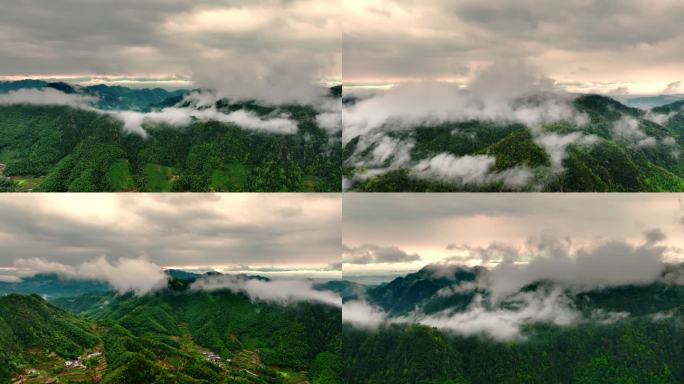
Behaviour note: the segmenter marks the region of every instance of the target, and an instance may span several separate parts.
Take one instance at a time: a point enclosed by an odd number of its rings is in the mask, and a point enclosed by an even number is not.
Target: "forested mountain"
[[[430,124],[430,119],[411,125],[390,119],[381,127],[366,134],[349,137],[343,149],[344,165],[343,173],[348,189],[359,191],[630,191],[684,191],[684,159],[680,155],[684,149],[684,112],[679,101],[647,111],[629,107],[611,98],[597,95],[581,95],[567,103],[544,106],[544,96],[518,100],[513,107],[516,119],[550,119],[556,121],[531,124],[501,120],[468,120]],[[352,116],[357,101],[349,97],[345,106]],[[559,109],[569,116],[552,118],[546,115],[560,114]]]
[[[99,84],[90,86],[78,86],[60,82],[51,82],[27,79],[28,80],[10,81],[0,82],[0,94],[2,94],[22,89],[40,89],[51,88],[69,94],[78,94],[86,96],[91,96],[95,98],[93,106],[101,109],[114,110],[148,111],[155,107],[163,105],[171,100],[181,100],[178,98],[190,91],[183,89],[169,91],[161,88],[130,88],[122,86],[111,86],[103,84]]]
[[[188,124],[179,126],[162,121],[143,123],[144,134],[127,129],[119,116],[143,122],[144,115],[129,115],[153,110],[157,118],[164,113],[172,113],[171,120],[178,114],[206,113],[207,108],[188,104],[179,92],[111,87],[103,85],[77,88],[66,83],[45,84],[44,88],[56,89],[65,94],[94,95],[98,97],[90,108],[19,103],[0,103],[0,191],[331,191],[340,191],[341,161],[340,132],[330,133],[319,125],[314,107],[305,105],[263,106],[253,102],[232,103],[226,100],[217,100],[209,113],[224,115],[238,111],[254,115],[260,125],[267,116],[288,116],[296,126],[296,132],[280,133],[246,127],[241,124],[252,124],[244,114],[235,117],[235,122],[222,122],[212,119],[197,119],[187,116]],[[330,97],[333,104],[337,97],[333,88]],[[163,107],[175,107],[171,112],[161,112]],[[107,110],[115,110],[119,115],[108,114]]]
[[[51,378],[68,382],[74,381],[115,383],[339,383],[341,371],[340,308],[313,302],[278,303],[255,300],[244,294],[225,290],[208,292],[188,289],[192,280],[171,279],[167,289],[141,296],[108,292],[56,299],[53,303],[65,309],[59,309],[36,296],[14,294],[0,297],[0,326],[3,363],[0,377],[1,382],[21,374],[35,384]],[[66,359],[71,359],[81,365],[66,367]]]
[[[649,284],[618,286],[580,290],[565,288],[552,282],[540,282],[528,285],[497,304],[489,303],[487,289],[472,283],[473,277],[487,272],[483,269],[460,268],[440,274],[426,269],[367,290],[366,301],[384,311],[387,320],[379,326],[361,326],[352,323],[343,325],[343,382],[348,383],[553,383],[677,383],[684,381],[684,287],[664,280]],[[513,325],[519,326],[519,337],[503,337],[498,331]],[[558,318],[566,316],[568,320],[559,322]],[[544,296],[538,304],[529,304]]]
[[[96,347],[100,341],[93,326],[88,322],[51,305],[38,296],[13,294],[0,297],[0,381],[7,382],[18,373],[23,372],[25,366],[41,365],[53,357],[59,356],[62,360],[75,358],[85,351]]]
[[[97,281],[65,279],[55,274],[40,274],[33,276],[24,278],[16,282],[0,282],[0,294],[16,293],[31,294],[36,294],[47,299],[53,299],[63,297],[70,297],[87,293],[98,292],[106,292],[112,289],[107,284]]]

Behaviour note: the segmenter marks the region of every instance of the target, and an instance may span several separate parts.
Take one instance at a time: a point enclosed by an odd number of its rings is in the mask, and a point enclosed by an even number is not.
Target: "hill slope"
[[[343,172],[348,188],[358,191],[599,191],[684,191],[684,160],[680,155],[684,149],[684,120],[680,101],[646,111],[626,106],[611,98],[595,95],[583,95],[572,100],[567,107],[572,109],[576,120],[566,119],[529,126],[514,122],[496,121],[466,121],[394,127],[391,121],[367,134],[350,138],[343,149],[345,166]],[[538,100],[518,100],[521,105],[537,106]],[[543,113],[554,114],[552,109],[545,110],[541,103]],[[533,113],[523,108],[520,113]]]

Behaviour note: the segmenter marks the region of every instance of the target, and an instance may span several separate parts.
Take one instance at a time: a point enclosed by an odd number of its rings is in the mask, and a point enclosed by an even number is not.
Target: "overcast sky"
[[[684,213],[680,196],[672,194],[470,194],[345,194],[343,220],[344,274],[381,274],[396,271],[414,271],[429,263],[449,261],[472,265],[483,264],[480,254],[489,249],[491,259],[485,266],[492,266],[511,249],[519,249],[531,244],[540,244],[544,240],[555,239],[564,244],[572,244],[572,249],[593,248],[607,241],[620,241],[637,246],[650,241],[667,247],[665,261],[684,261]],[[523,251],[519,262],[527,262],[529,256]]]
[[[94,0],[26,1],[0,0],[0,76],[12,78],[35,77],[64,78],[71,81],[118,82],[137,85],[156,84],[171,86],[195,85],[228,88],[262,87],[279,88],[280,83],[301,87],[312,81],[341,81],[341,49],[340,2],[324,0],[129,0],[107,1]],[[292,92],[304,92],[298,88]]]
[[[163,267],[215,269],[226,272],[255,270],[267,274],[307,274],[313,276],[328,276],[339,274],[340,240],[341,201],[337,194],[283,194],[12,194],[0,196],[0,267],[5,275],[12,273],[14,267],[38,264],[24,261],[36,258],[50,262],[73,266],[105,257],[114,265],[120,258],[143,259]]]
[[[684,43],[684,28],[680,25],[684,15],[684,3],[677,0],[508,0],[357,0],[343,2],[343,62],[345,83],[383,83],[410,80],[439,79],[466,83],[479,69],[496,62],[509,61],[525,61],[570,91],[617,93],[660,93],[670,86],[667,93],[684,92],[678,82],[684,79],[684,51],[680,48]]]

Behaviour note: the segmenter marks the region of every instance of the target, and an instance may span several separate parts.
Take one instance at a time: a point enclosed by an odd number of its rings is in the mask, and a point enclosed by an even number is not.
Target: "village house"
[[[210,352],[204,352],[202,353],[206,359],[206,360],[211,362],[215,364],[217,364],[221,362],[221,357],[217,354],[213,352],[209,351]]]
[[[85,366],[83,363],[83,362],[80,357],[78,359],[74,360],[66,360],[64,364],[65,368],[70,369],[81,368],[85,368]]]

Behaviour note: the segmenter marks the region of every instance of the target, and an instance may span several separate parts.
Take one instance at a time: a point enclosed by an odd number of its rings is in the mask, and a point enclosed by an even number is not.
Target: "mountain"
[[[112,289],[110,286],[104,283],[98,281],[65,279],[55,274],[39,274],[34,276],[22,278],[21,281],[12,283],[6,282],[0,282],[0,294],[18,293],[29,294],[36,294],[47,299],[53,299],[63,297],[67,297],[95,292],[106,292]]]
[[[680,95],[659,95],[655,96],[646,96],[625,98],[624,103],[629,106],[644,109],[649,109],[661,106],[675,102],[684,99],[684,96]]]
[[[85,96],[91,96],[96,99],[91,106],[105,110],[126,110],[146,112],[156,107],[169,103],[169,100],[179,100],[189,91],[184,89],[170,90],[159,88],[130,88],[122,86],[111,86],[104,84],[100,84],[89,86],[82,86],[61,82],[48,82],[40,80],[28,80],[0,82],[0,94],[6,93],[23,89],[38,89],[51,88],[67,94],[77,94]]]
[[[3,371],[5,378],[35,370],[32,374],[35,380],[68,380],[76,375],[91,380],[97,377],[104,383],[269,383],[280,384],[308,382],[326,384],[340,383],[341,365],[340,356],[341,308],[310,302],[277,303],[261,301],[228,290],[209,292],[189,290],[187,284],[178,284],[179,280],[171,279],[168,288],[142,296],[109,292],[88,294],[52,300],[59,309],[37,296],[13,295],[0,297],[0,332],[4,332],[3,316],[18,307],[22,321],[15,321],[17,335],[27,331],[27,323],[40,316],[31,308],[40,308],[55,314],[52,318],[55,322],[62,316],[90,331],[88,343],[72,345],[68,353],[51,354],[49,349],[37,349],[35,343],[12,343],[0,350],[16,360]],[[37,332],[31,327],[28,332],[46,342],[60,336],[59,329]],[[85,368],[63,368],[65,359],[79,357],[84,362]],[[19,301],[14,307],[4,306],[6,301]],[[88,359],[87,355],[97,352],[102,354]],[[33,360],[22,358],[27,354],[32,354]]]
[[[684,159],[680,155],[684,149],[684,113],[679,108],[681,101],[647,111],[629,107],[612,98],[596,95],[582,95],[571,101],[571,108],[588,122],[583,125],[569,120],[543,124],[539,127],[528,127],[522,124],[480,120],[419,125],[401,129],[381,128],[383,141],[371,141],[370,145],[359,136],[351,138],[343,149],[343,174],[352,191],[535,191],[594,192],[621,191],[627,192],[652,191],[684,191]],[[487,173],[470,163],[491,158],[491,163],[483,164]],[[539,99],[519,100],[520,105],[536,106]],[[396,146],[391,155],[381,156],[387,145]],[[460,162],[455,159],[469,159]]]
[[[390,315],[402,315],[412,311],[418,307],[423,307],[424,313],[431,313],[443,308],[456,306],[463,307],[470,303],[475,291],[454,294],[449,296],[438,294],[442,289],[468,282],[474,282],[483,272],[482,268],[470,268],[464,267],[454,268],[445,272],[436,270],[428,266],[418,271],[382,284],[368,288],[367,293],[368,301],[380,307]]]
[[[159,123],[146,126],[147,137],[125,131],[120,121],[109,115],[64,106],[4,105],[0,107],[0,191],[288,191],[305,191],[332,192],[340,190],[340,162],[341,150],[338,140],[318,125],[314,108],[306,106],[265,107],[267,113],[288,113],[298,126],[297,134],[277,134],[243,128],[235,124],[196,120],[185,127],[170,127]],[[223,107],[228,110],[238,109],[257,110],[259,106],[247,103],[229,104]]]
[[[42,88],[47,86],[48,82],[40,80],[28,79],[23,80],[13,81],[0,81],[0,94],[2,94],[22,89],[33,89]]]
[[[368,288],[368,302],[382,308],[393,321],[373,329],[344,324],[342,338],[345,383],[478,383],[646,383],[678,383],[684,381],[684,350],[680,347],[684,336],[684,286],[660,280],[650,284],[615,286],[578,291],[550,281],[542,281],[530,284],[497,305],[487,302],[488,291],[470,284],[473,276],[487,274],[485,269],[456,268],[453,273],[449,270],[423,269],[377,287]],[[455,315],[453,327],[424,325],[406,320],[417,314],[427,316],[437,313],[440,320],[446,314]],[[580,318],[558,324],[536,317],[534,312],[557,313],[553,316],[565,316],[561,304]],[[467,291],[474,291],[485,300],[477,301],[463,297],[452,304],[440,305],[438,311],[430,310],[437,297],[449,301]],[[535,297],[551,297],[551,293],[560,291],[567,300],[526,306],[524,302]],[[502,339],[496,334],[512,324],[519,324],[521,336]],[[472,332],[476,329],[490,329],[485,333]]]
[[[147,89],[147,88],[138,89],[119,86],[111,86],[100,84],[82,88],[84,94],[93,96],[98,99],[94,104],[95,107],[106,110],[123,110],[142,111],[146,112],[162,105],[170,103],[173,100],[180,100],[188,91],[183,89],[170,91],[160,88]]]
[[[49,365],[53,368],[55,363],[62,365],[65,359],[73,359],[89,350],[94,350],[101,342],[92,325],[74,315],[70,314],[51,305],[38,296],[10,294],[5,296],[0,296],[0,381],[7,382],[16,374],[33,367]]]

